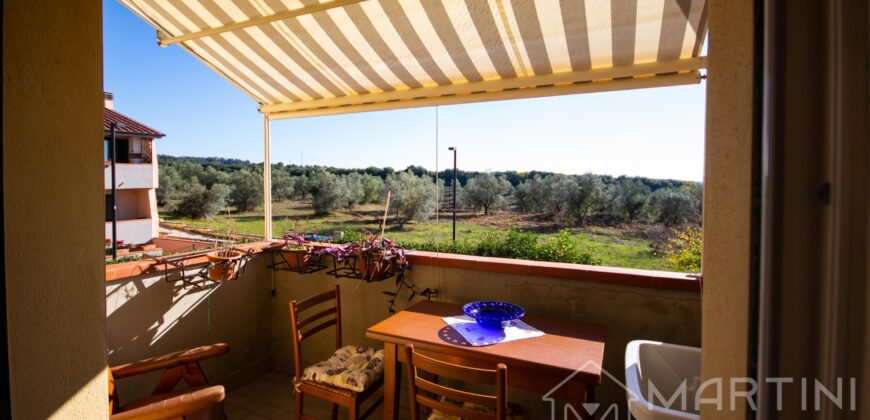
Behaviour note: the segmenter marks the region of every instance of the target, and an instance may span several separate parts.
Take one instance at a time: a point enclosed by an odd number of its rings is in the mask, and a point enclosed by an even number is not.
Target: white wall
[[[208,379],[213,383],[220,383],[230,388],[240,385],[268,371],[271,367],[270,350],[271,309],[270,302],[270,271],[266,270],[264,260],[255,260],[239,280],[219,284],[208,282],[200,289],[184,288],[181,283],[167,283],[158,275],[148,275],[105,282],[106,304],[106,327],[110,365],[115,365],[217,342],[227,342],[232,347],[228,355],[206,361],[202,365]],[[118,381],[122,402],[149,395],[157,381],[158,373]]]
[[[117,240],[122,240],[127,244],[142,244],[147,242],[156,237],[154,233],[155,227],[159,222],[155,219],[140,219],[138,220],[122,220],[117,223]],[[105,222],[105,238],[112,238],[112,222]]]
[[[156,172],[156,166],[151,164],[116,163],[116,189],[145,189],[156,188],[155,176]],[[111,189],[111,165],[104,167],[104,187],[107,191]]]

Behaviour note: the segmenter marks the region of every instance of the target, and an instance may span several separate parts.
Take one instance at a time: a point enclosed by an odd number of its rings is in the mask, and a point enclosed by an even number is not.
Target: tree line
[[[488,214],[493,211],[510,209],[524,212],[545,214],[561,222],[582,225],[590,221],[609,224],[642,220],[670,225],[695,224],[700,223],[703,186],[696,182],[593,174],[569,175],[545,172],[488,172],[458,171],[458,206]],[[425,220],[433,215],[438,205],[436,197],[443,197],[445,185],[452,187],[452,169],[437,174],[418,166],[411,166],[399,172],[390,167],[357,169],[290,165],[279,163],[272,166],[272,201],[309,200],[315,212],[322,215],[368,203],[383,203],[387,191],[391,192],[390,208],[393,220],[402,225],[411,220]],[[263,200],[262,164],[237,159],[160,156],[158,204],[179,215],[193,218],[210,217],[231,206],[238,212],[250,211],[261,205]]]

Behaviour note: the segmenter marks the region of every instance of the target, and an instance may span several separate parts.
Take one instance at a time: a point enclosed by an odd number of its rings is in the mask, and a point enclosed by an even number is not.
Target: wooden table
[[[418,350],[443,360],[492,369],[498,363],[505,363],[508,369],[508,386],[568,400],[577,411],[582,411],[581,403],[594,401],[595,385],[600,384],[606,331],[605,326],[553,319],[529,314],[522,319],[530,325],[544,332],[545,336],[480,347],[472,347],[464,343],[456,344],[444,335],[461,341],[461,337],[443,321],[443,317],[463,314],[460,305],[440,302],[423,301],[367,329],[366,337],[385,343],[384,400],[384,419],[397,419],[400,390],[400,362],[405,362],[400,346],[410,343]]]

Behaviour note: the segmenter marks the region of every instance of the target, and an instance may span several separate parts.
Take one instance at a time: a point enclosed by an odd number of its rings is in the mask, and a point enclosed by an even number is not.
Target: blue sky
[[[568,173],[593,173],[702,181],[705,101],[705,83],[697,85],[439,107],[437,145],[434,107],[272,122],[272,161],[279,162],[314,164],[344,167],[389,166],[399,169],[414,164],[432,169],[452,167],[452,154],[446,147],[458,147],[460,168],[471,170],[537,170]],[[162,49],[156,45],[156,31],[114,0],[104,0],[104,89],[115,94],[115,109],[168,134],[157,145],[160,154],[229,157],[261,162],[263,121],[255,101],[177,46]]]

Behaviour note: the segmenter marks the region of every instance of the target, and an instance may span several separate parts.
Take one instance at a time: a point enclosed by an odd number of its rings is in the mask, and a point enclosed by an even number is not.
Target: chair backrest
[[[333,290],[319,294],[298,302],[294,300],[289,302],[291,323],[291,333],[294,352],[294,360],[297,380],[301,380],[302,369],[301,354],[301,345],[303,341],[331,326],[335,325],[335,341],[336,349],[340,349],[342,342],[340,292],[339,286],[337,284]],[[323,309],[310,314],[303,315],[301,314],[316,307]]]
[[[483,369],[459,365],[438,360],[415,352],[413,346],[409,344],[404,348],[407,362],[407,372],[410,394],[411,418],[415,420],[419,419],[419,405],[438,410],[446,414],[457,416],[465,419],[478,420],[492,419],[505,420],[507,413],[506,380],[506,366],[500,363],[493,369]],[[494,386],[494,394],[484,394],[465,391],[436,383],[422,377],[420,371],[467,384],[474,384]],[[490,413],[469,408],[461,403],[468,403],[489,409]],[[443,402],[441,396],[458,404]],[[421,394],[420,391],[424,391],[427,395]]]

